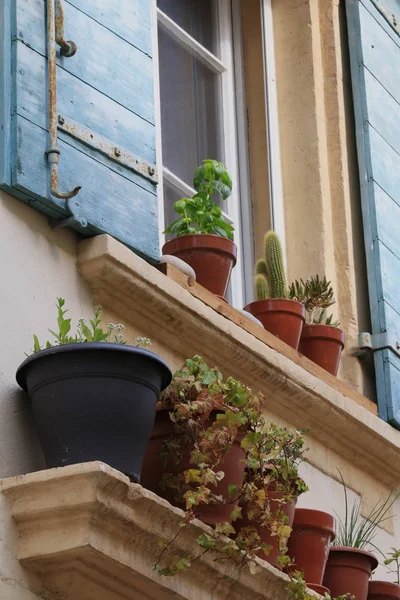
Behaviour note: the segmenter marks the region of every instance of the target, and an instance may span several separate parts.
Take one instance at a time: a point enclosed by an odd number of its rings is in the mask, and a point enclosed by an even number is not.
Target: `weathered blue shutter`
[[[89,226],[84,229],[77,224],[71,225],[85,235],[107,232],[147,258],[157,259],[159,255],[157,194],[153,166],[155,162],[155,138],[151,36],[151,4],[149,0],[62,0],[65,14],[65,39],[74,41],[79,49],[72,58],[61,57],[57,46],[57,96],[59,120],[59,186],[62,191],[68,191],[79,185],[83,186],[78,195],[70,200],[71,211],[87,220]],[[65,202],[51,195],[46,150],[49,146],[48,120],[46,0],[0,0],[0,186],[4,189],[54,218],[62,219],[68,216]]]
[[[380,348],[374,352],[379,410],[381,418],[400,428],[400,298],[400,39],[398,27],[400,20],[400,0],[346,0],[357,139],[368,277],[374,345]]]

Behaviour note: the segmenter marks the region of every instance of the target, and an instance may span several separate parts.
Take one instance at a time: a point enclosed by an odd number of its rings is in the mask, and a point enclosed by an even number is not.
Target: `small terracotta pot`
[[[305,324],[303,329],[298,351],[336,377],[338,371],[341,355],[344,345],[344,335],[343,331],[335,327],[325,325]]]
[[[236,263],[237,249],[235,244],[227,238],[221,236],[209,234],[189,234],[172,239],[163,246],[162,251],[162,255],[172,255],[179,258],[191,266],[194,270],[196,274],[196,281],[211,292],[220,296],[225,297],[232,269]]]
[[[157,409],[156,418],[150,440],[144,460],[142,470],[141,485],[178,507],[184,509],[184,501],[180,502],[176,500],[174,491],[170,488],[162,489],[160,483],[164,472],[178,473],[191,468],[190,457],[193,447],[186,447],[181,463],[176,465],[172,457],[168,457],[167,462],[163,462],[159,455],[163,443],[175,433],[174,425],[169,416],[169,409]],[[230,484],[241,485],[243,481],[245,462],[245,453],[240,444],[241,438],[238,438],[218,466],[218,470],[224,471],[225,476],[216,486],[212,486],[212,491],[226,500],[229,500],[228,488]],[[200,505],[196,510],[196,516],[204,522],[210,525],[230,521],[232,511],[238,502],[232,502],[227,504],[215,505]],[[211,426],[213,420],[211,419],[205,426]]]
[[[302,330],[305,319],[305,309],[302,303],[294,300],[270,298],[272,299],[258,300],[244,307],[244,310],[249,312],[261,321],[265,329],[279,338],[293,348],[297,349],[299,345]]]
[[[258,557],[268,562],[278,569],[282,570],[277,561],[279,555],[278,536],[271,536],[271,531],[267,528],[258,528],[256,523],[248,519],[246,513],[246,505],[243,505],[242,511],[243,517],[235,522],[235,528],[238,534],[244,527],[252,526],[256,528],[260,537],[262,542],[272,547],[268,556],[262,551],[256,554]],[[273,487],[269,487],[267,491],[270,507],[272,511],[277,511],[281,506],[278,501],[282,497],[282,493],[278,491]],[[283,513],[288,517],[287,525],[291,528],[295,512],[296,499],[282,506]]]
[[[394,583],[383,581],[370,581],[368,591],[368,600],[400,600],[400,585]]]
[[[294,567],[295,569],[304,571],[304,578],[309,586],[322,584],[323,577],[329,553],[329,548],[331,543],[335,537],[335,520],[333,516],[327,513],[316,510],[298,508],[295,512],[293,524],[293,530],[289,539],[288,546],[288,554],[294,561]]]
[[[323,585],[330,589],[332,597],[337,597],[349,593],[355,596],[355,600],[367,600],[369,580],[372,572],[378,565],[378,561],[372,553],[355,548],[337,546],[333,546],[330,550],[323,581]]]
[[[326,593],[330,595],[330,590],[324,586],[315,584],[311,584],[307,583],[308,588],[320,594],[321,596],[325,596],[325,592]]]

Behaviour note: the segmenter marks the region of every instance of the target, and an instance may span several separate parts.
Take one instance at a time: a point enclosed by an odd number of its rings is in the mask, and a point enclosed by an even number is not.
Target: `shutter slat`
[[[158,205],[156,184],[152,168],[156,161],[154,98],[154,77],[152,57],[151,8],[149,0],[121,0],[114,2],[99,0],[62,0],[64,11],[65,38],[74,40],[79,48],[74,56],[64,59],[57,50],[57,113],[74,129],[58,131],[60,155],[59,172],[59,186],[63,191],[80,184],[83,188],[69,203],[71,211],[89,225],[84,229],[76,222],[67,221],[71,227],[88,236],[107,232],[152,262],[159,259]],[[3,0],[0,4],[0,96],[0,177],[1,187],[54,219],[62,220],[70,215],[66,203],[50,194],[48,161],[45,152],[49,145],[48,120],[48,78],[45,0]]]
[[[400,38],[371,0],[346,0],[350,53],[361,189],[361,197],[364,227],[372,328],[372,335],[387,332],[394,341],[394,347],[374,351],[379,412],[381,417],[400,429],[400,357],[396,342],[400,340],[400,135]]]

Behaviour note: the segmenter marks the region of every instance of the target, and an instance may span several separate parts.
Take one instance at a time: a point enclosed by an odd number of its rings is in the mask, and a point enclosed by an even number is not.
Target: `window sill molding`
[[[18,533],[18,558],[23,565],[39,574],[46,588],[68,600],[135,600],[141,598],[158,600],[206,598],[240,600],[287,600],[287,577],[264,561],[259,561],[260,571],[255,577],[246,566],[239,568],[228,561],[218,565],[208,553],[194,563],[190,570],[173,577],[161,577],[153,567],[160,552],[159,540],[170,541],[180,529],[183,512],[137,484],[130,483],[128,478],[101,462],[92,462],[39,472],[0,481],[0,492],[5,495]],[[174,554],[197,552],[196,537],[211,528],[194,519],[178,536],[173,548]]]
[[[128,322],[142,325],[145,321],[149,326],[149,337],[162,335],[170,347],[185,356],[191,356],[198,349],[207,360],[255,389],[259,389],[266,395],[266,410],[296,427],[310,427],[312,437],[322,445],[388,486],[397,486],[400,478],[400,433],[373,414],[373,403],[310,361],[202,288],[185,275],[175,270],[174,281],[109,236],[102,235],[81,242],[78,249],[78,262],[80,273],[87,281],[97,302],[115,311]],[[324,470],[316,457],[311,462]]]

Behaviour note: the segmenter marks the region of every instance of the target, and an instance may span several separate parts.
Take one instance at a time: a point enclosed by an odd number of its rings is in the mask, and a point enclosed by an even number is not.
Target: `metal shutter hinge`
[[[400,340],[388,332],[384,332],[377,334],[371,334],[367,332],[360,332],[358,338],[358,349],[354,353],[355,356],[362,356],[364,352],[370,350],[374,352],[385,349],[390,349],[400,357]]]

